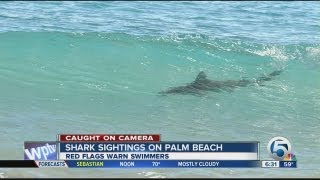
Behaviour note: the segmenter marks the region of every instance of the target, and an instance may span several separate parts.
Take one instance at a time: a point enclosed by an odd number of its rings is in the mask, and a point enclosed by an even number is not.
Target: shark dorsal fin
[[[208,79],[207,78],[206,74],[202,71],[197,75],[197,76],[195,80],[196,81],[200,81]]]

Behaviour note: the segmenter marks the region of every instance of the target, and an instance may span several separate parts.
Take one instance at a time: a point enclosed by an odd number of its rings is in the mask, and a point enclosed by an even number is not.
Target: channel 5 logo
[[[283,137],[275,137],[271,139],[268,144],[267,149],[268,152],[273,159],[278,160],[280,161],[285,159],[288,155],[291,155],[291,145],[288,139],[287,139]]]

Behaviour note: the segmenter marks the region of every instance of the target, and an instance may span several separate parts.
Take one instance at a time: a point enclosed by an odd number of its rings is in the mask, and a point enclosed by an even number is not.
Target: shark
[[[245,87],[251,85],[257,84],[263,86],[264,82],[272,80],[275,76],[277,76],[281,74],[282,70],[276,70],[271,73],[267,75],[261,76],[257,78],[254,80],[249,80],[245,78],[241,78],[240,80],[226,80],[222,81],[212,80],[208,79],[206,74],[204,71],[200,71],[195,80],[192,82],[182,86],[174,87],[170,88],[167,90],[159,92],[159,94],[165,95],[170,94],[177,94],[188,95],[186,94],[195,95],[201,95],[208,91],[217,92],[222,92],[224,91],[231,92],[236,88],[241,87]]]

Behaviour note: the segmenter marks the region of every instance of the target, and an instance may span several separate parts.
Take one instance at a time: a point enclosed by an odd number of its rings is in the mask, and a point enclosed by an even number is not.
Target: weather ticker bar
[[[211,160],[134,160],[130,161],[116,160],[90,160],[86,161],[80,160],[61,160],[49,161],[21,160],[0,160],[0,167],[3,168],[262,168],[297,168],[297,161],[270,161],[248,160],[223,160],[219,161]]]

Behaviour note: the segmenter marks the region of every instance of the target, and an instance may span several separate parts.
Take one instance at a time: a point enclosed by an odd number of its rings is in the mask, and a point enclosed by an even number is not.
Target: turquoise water
[[[1,2],[0,7],[0,121],[1,159],[23,159],[22,146],[24,140],[55,140],[57,133],[161,133],[163,140],[199,140],[222,141],[246,140],[261,141],[261,159],[269,159],[265,149],[269,140],[275,136],[283,136],[288,138],[298,159],[298,169],[186,169],[182,170],[166,169],[142,169],[122,170],[98,169],[94,170],[64,169],[0,169],[6,177],[185,177],[319,177],[320,123],[320,41],[320,4],[316,2],[58,2]],[[253,79],[278,69],[284,69],[283,73],[263,86],[256,85],[236,89],[233,93],[223,92],[219,93],[209,92],[201,97],[186,95],[158,96],[158,91],[192,82],[200,71],[205,71],[209,79],[219,80],[238,79],[245,77]]]

